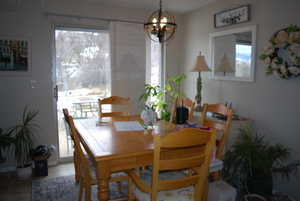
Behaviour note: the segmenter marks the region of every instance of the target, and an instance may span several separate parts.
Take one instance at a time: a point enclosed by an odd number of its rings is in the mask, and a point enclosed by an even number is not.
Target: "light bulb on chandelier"
[[[175,22],[175,18],[167,12],[162,10],[162,1],[160,0],[160,6],[159,10],[156,11],[151,14],[147,21],[144,25],[144,28],[148,35],[150,39],[155,41],[159,41],[160,43],[165,42],[173,37],[175,33],[177,26]]]

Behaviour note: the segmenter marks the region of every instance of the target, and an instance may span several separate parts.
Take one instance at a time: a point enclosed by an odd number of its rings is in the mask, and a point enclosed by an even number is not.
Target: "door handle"
[[[57,102],[58,100],[58,87],[57,84],[54,88],[54,97],[56,100]]]

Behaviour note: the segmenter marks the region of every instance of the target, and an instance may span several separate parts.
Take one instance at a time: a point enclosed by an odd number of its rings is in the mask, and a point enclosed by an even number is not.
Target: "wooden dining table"
[[[96,174],[98,182],[98,200],[105,201],[109,200],[109,180],[112,173],[151,165],[153,160],[153,135],[159,134],[164,135],[176,130],[176,125],[166,121],[159,121],[154,125],[152,130],[132,131],[117,131],[114,125],[114,122],[119,121],[138,121],[142,124],[143,123],[139,116],[128,116],[126,117],[121,117],[113,118],[105,122],[100,122],[95,119],[78,119],[74,121],[84,146],[89,156],[93,161],[96,167]],[[176,153],[172,152],[173,156],[187,156],[199,151],[199,148],[191,148],[189,149],[184,149],[180,150]]]

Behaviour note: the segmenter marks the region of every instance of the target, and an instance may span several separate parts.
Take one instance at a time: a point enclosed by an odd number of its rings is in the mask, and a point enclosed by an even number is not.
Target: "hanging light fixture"
[[[151,14],[147,21],[144,25],[144,28],[146,31],[151,40],[158,41],[162,43],[170,39],[174,35],[177,26],[175,22],[175,18],[167,12],[162,10],[162,0],[160,0],[160,6],[159,10],[156,11]]]

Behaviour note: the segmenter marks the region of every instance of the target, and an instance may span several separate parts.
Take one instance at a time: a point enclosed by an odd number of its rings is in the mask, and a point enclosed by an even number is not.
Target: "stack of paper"
[[[140,131],[144,130],[143,126],[137,121],[118,121],[114,122],[115,127],[117,131]]]

